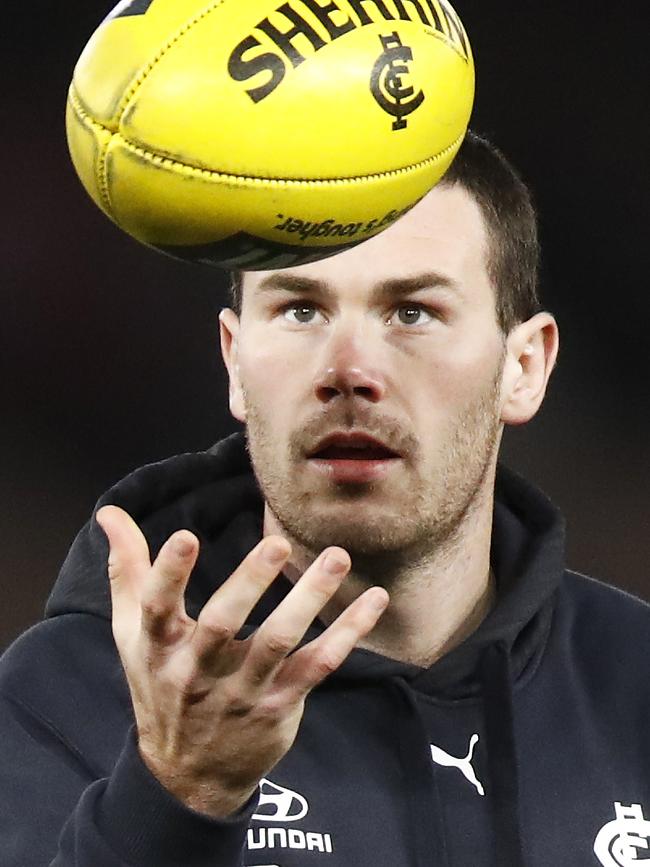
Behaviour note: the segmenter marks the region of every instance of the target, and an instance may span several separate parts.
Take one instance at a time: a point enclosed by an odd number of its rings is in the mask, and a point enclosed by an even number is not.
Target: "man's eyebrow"
[[[387,279],[377,284],[371,293],[371,299],[373,303],[385,301],[418,291],[440,288],[452,290],[459,290],[457,282],[445,275],[435,271],[429,271],[407,277],[393,278]],[[308,277],[290,274],[274,273],[264,278],[257,287],[256,294],[261,295],[278,291],[286,291],[296,293],[319,294],[331,301],[336,296],[329,285],[324,281]]]

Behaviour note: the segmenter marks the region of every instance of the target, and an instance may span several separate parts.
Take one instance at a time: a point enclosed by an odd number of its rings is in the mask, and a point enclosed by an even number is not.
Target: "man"
[[[222,351],[230,379],[230,411],[246,428],[201,454],[187,454],[140,469],[106,493],[72,547],[46,608],[46,619],[17,640],[0,661],[2,739],[0,841],[4,866],[181,867],[358,867],[628,865],[647,849],[650,770],[645,738],[650,705],[636,658],[650,643],[650,617],[645,603],[563,569],[563,519],[546,497],[496,461],[503,427],[532,419],[541,405],[558,350],[558,325],[538,303],[536,219],[526,189],[503,158],[484,141],[470,134],[444,181],[388,231],[336,257],[285,270],[236,275],[232,308],[220,313]]]

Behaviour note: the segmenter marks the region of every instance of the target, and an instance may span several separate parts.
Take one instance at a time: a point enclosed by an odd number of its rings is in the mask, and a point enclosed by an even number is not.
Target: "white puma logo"
[[[478,793],[482,796],[485,794],[483,786],[477,778],[473,768],[471,764],[474,748],[479,739],[478,733],[471,736],[467,757],[461,758],[457,758],[450,755],[435,745],[431,745],[431,753],[432,759],[436,764],[447,767],[454,767],[458,768],[469,782],[475,786]]]

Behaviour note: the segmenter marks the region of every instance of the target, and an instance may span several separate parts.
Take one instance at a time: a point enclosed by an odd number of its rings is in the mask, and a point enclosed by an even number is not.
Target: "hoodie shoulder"
[[[81,690],[88,690],[88,699],[102,702],[105,693],[116,693],[111,684],[120,691],[127,684],[120,672],[121,665],[114,641],[110,622],[89,614],[65,614],[36,624],[25,631],[0,655],[0,693],[31,707],[52,705],[57,695],[66,696],[68,700],[80,695]],[[93,679],[88,681],[88,671],[95,672]]]
[[[580,609],[583,617],[602,619],[603,625],[608,624],[616,632],[622,623],[636,624],[641,628],[650,628],[650,603],[621,588],[572,570],[565,570],[563,585],[566,591]]]
[[[54,741],[64,744],[77,756],[93,757],[97,751],[95,742],[99,732],[107,754],[117,755],[122,747],[124,733],[133,721],[133,712],[126,679],[112,635],[110,622],[89,614],[66,614],[37,624],[26,631],[9,646],[0,658],[0,701],[8,705],[22,726],[39,742]]]
[[[556,623],[563,641],[567,643],[567,658],[582,669],[585,676],[603,688],[606,681],[616,685],[617,690],[639,692],[639,678],[643,679],[643,695],[647,694],[646,661],[650,654],[650,604],[626,591],[580,573],[567,571],[558,591],[559,595],[556,611]]]

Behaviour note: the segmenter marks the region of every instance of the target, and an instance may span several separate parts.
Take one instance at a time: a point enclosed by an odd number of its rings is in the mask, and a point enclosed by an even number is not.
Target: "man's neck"
[[[468,586],[461,581],[457,586],[461,592],[456,592],[456,588],[440,579],[435,582],[437,587],[422,588],[409,598],[403,598],[399,592],[391,595],[390,613],[359,646],[397,660],[407,662],[427,668],[460,644],[476,630],[493,607],[496,599],[496,585],[493,573],[489,568],[485,577]]]
[[[454,540],[432,552],[418,564],[403,570],[386,584],[390,597],[390,603],[375,628],[358,646],[398,660],[428,667],[458,645],[475,631],[494,605],[496,598],[496,584],[490,566],[490,550],[492,523],[492,497],[466,517]],[[328,625],[373,582],[356,575],[352,569],[338,592],[322,610],[320,620]],[[284,574],[295,584],[310,563],[292,555],[291,561],[285,565]],[[280,532],[265,520],[265,535]]]

